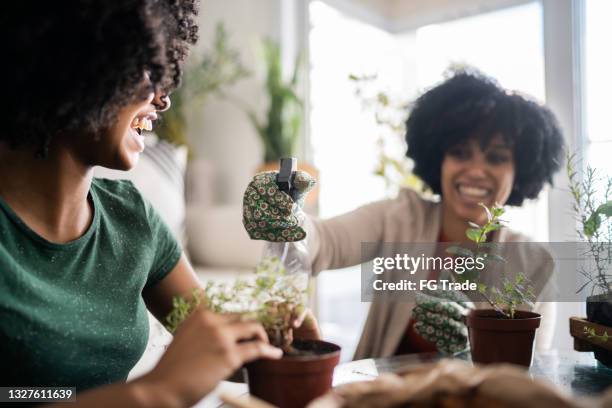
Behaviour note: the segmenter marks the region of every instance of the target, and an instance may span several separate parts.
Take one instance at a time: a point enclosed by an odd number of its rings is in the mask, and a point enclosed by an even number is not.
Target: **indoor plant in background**
[[[352,74],[348,78],[355,84],[355,95],[361,102],[364,111],[373,114],[379,131],[376,136],[376,144],[378,151],[378,162],[374,170],[374,174],[384,179],[387,188],[392,196],[398,188],[408,187],[420,191],[425,191],[425,184],[412,172],[413,162],[404,155],[406,150],[405,135],[405,123],[410,111],[410,103],[406,100],[392,96],[389,92],[384,91],[377,80],[377,75],[358,75]]]
[[[406,141],[406,121],[409,117],[413,102],[389,90],[382,84],[377,74],[349,74],[349,80],[355,84],[355,95],[361,102],[363,110],[373,115],[378,129],[376,136],[376,141],[378,160],[374,174],[384,179],[389,195],[394,196],[399,188],[410,188],[427,194],[431,193],[421,179],[412,172],[413,162],[404,154],[407,150]],[[466,64],[452,63],[447,68],[443,74],[444,78],[449,78],[462,71],[475,69]]]
[[[263,164],[271,163],[276,166],[281,158],[294,156],[295,151],[302,127],[304,111],[303,106],[303,101],[298,94],[298,84],[300,72],[300,57],[296,59],[292,75],[288,80],[284,78],[282,67],[281,50],[279,44],[267,38],[262,44],[263,58],[266,70],[265,89],[268,100],[268,106],[263,120],[259,118],[257,113],[253,110],[245,107],[244,109],[263,144],[264,150]]]
[[[477,283],[477,292],[492,308],[471,310],[467,317],[467,322],[472,360],[477,363],[511,363],[529,367],[531,363],[534,345],[535,333],[540,324],[541,316],[537,313],[519,310],[520,305],[532,307],[535,299],[534,290],[526,276],[520,272],[510,277],[502,267],[499,276],[493,277],[493,283],[485,284],[479,275],[483,272],[472,268],[464,273],[451,275],[458,281],[471,281]],[[470,246],[451,246],[446,250],[451,254],[466,258],[482,258],[485,267],[498,263],[504,264],[506,260],[495,252],[496,244],[487,241],[488,235],[503,228],[503,221],[500,217],[504,214],[504,207],[494,206],[490,209],[481,204],[487,215],[487,222],[481,226],[472,222],[466,232],[466,237],[474,244]],[[485,274],[493,271],[485,269]]]
[[[195,291],[190,299],[179,297],[174,299],[173,309],[167,318],[167,329],[173,333],[182,322],[198,305],[202,304],[208,309],[218,313],[238,313],[246,319],[254,319],[262,324],[272,344],[283,349],[285,355],[279,360],[258,360],[246,366],[250,393],[281,408],[298,408],[306,406],[311,400],[327,392],[331,387],[334,368],[338,363],[340,354],[340,347],[334,344],[318,340],[305,340],[293,338],[291,325],[294,317],[302,313],[306,304],[309,281],[307,274],[288,274],[279,259],[274,257],[263,259],[252,276],[239,278],[231,283],[209,281],[203,290]]]
[[[612,263],[612,176],[602,174],[588,165],[581,178],[575,167],[575,157],[569,157],[567,161],[567,169],[570,189],[574,202],[574,209],[579,227],[577,231],[578,237],[584,244],[583,255],[586,255],[587,264],[579,271],[586,281],[577,291],[578,293],[590,287],[590,294],[586,299],[587,321],[612,328],[612,275],[609,270]],[[594,345],[593,350],[596,359],[608,367],[612,367],[612,351]],[[608,343],[608,337],[612,332],[596,333],[595,329],[584,326],[587,336]]]
[[[177,145],[188,145],[186,134],[186,117],[189,110],[197,109],[203,105],[206,97],[211,94],[224,96],[223,92],[225,88],[249,76],[250,72],[244,67],[238,51],[231,47],[228,43],[228,35],[223,23],[217,23],[212,46],[209,50],[201,54],[192,52],[185,66],[182,85],[173,92],[171,96],[172,105],[170,109],[163,113],[163,117],[156,126],[155,134],[161,139]]]
[[[261,165],[256,169],[256,173],[277,170],[279,159],[289,157],[299,157],[296,152],[303,130],[304,114],[304,100],[299,96],[300,77],[302,69],[302,58],[298,55],[295,60],[293,70],[290,77],[286,78],[283,72],[281,49],[278,43],[267,38],[262,44],[263,61],[265,65],[265,91],[268,101],[268,105],[262,119],[255,110],[248,107],[243,102],[235,101],[246,113],[263,146],[263,160]],[[318,169],[301,158],[298,162],[298,169],[305,171],[318,180],[319,176]],[[318,183],[306,199],[306,205],[317,203],[319,187]]]

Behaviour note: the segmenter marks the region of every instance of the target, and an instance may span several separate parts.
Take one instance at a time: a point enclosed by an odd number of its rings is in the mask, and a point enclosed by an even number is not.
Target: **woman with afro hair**
[[[143,353],[148,340],[148,308],[160,321],[169,313],[174,295],[188,295],[199,284],[182,250],[156,212],[130,182],[93,178],[94,165],[125,170],[133,167],[144,148],[142,129],[150,129],[159,114],[170,107],[169,93],[180,84],[182,62],[197,38],[197,0],[67,0],[58,2],[25,0],[0,5],[0,35],[3,39],[0,72],[3,84],[0,100],[0,334],[0,386],[75,386],[79,394],[74,407],[155,406],[191,406],[244,363],[261,357],[280,358],[281,351],[269,345],[262,325],[198,309],[184,322],[157,366],[147,375],[126,384],[127,375]]]
[[[264,173],[256,176],[245,192],[243,222],[251,238],[289,240],[307,237],[314,271],[343,268],[388,255],[389,248],[381,243],[431,243],[431,255],[443,257],[447,254],[438,243],[467,241],[466,230],[472,223],[485,224],[488,216],[480,204],[490,207],[496,204],[519,206],[527,199],[535,199],[562,164],[563,138],[556,119],[549,109],[523,96],[506,91],[493,80],[476,71],[460,70],[444,81],[421,95],[416,101],[406,123],[407,156],[414,160],[414,171],[438,198],[429,199],[410,189],[402,189],[397,198],[373,203],[325,221],[306,217],[303,224],[289,211],[284,224],[277,223],[278,214],[284,214],[271,194],[253,196],[253,190],[262,187],[274,189],[274,174]],[[417,295],[412,298],[398,298],[389,292],[374,292],[368,317],[354,358],[374,358],[406,353],[436,351],[453,354],[467,349],[467,329],[463,320],[467,310],[459,298],[441,301],[440,296]],[[551,257],[540,245],[518,245],[520,250],[514,264],[532,280],[536,289],[540,289],[538,300],[543,300],[544,288],[550,289]],[[550,348],[554,326],[556,309],[554,303],[538,302],[534,307],[543,317],[536,341],[537,348]],[[489,240],[497,242],[528,242],[528,238],[506,227],[488,235]],[[302,197],[313,184],[306,173],[299,173]],[[439,271],[429,270],[419,278],[434,279]],[[286,225],[280,231],[275,225]]]

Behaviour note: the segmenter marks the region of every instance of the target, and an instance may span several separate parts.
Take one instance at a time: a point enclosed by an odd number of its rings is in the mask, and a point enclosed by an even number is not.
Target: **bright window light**
[[[384,182],[373,174],[377,160],[376,143],[377,128],[374,117],[363,112],[362,105],[355,95],[355,84],[348,79],[351,74],[377,73],[381,82],[393,87],[403,75],[400,52],[392,35],[349,17],[321,1],[311,1],[309,9],[311,28],[309,40],[311,97],[310,136],[314,162],[320,173],[319,216],[326,218],[348,212],[363,204],[384,198],[385,189]],[[355,350],[369,306],[360,302],[360,277],[359,266],[321,274],[318,279],[319,319],[326,337],[342,346],[342,361],[350,360]]]
[[[612,175],[612,163],[609,158],[612,151],[612,130],[610,126],[610,98],[612,94],[612,55],[609,42],[612,37],[612,26],[609,21],[612,14],[612,2],[608,0],[587,0],[585,14],[585,85],[584,89],[585,95],[586,144],[589,164]]]
[[[355,84],[348,79],[350,74],[365,75],[376,74],[380,89],[410,100],[443,79],[443,73],[452,62],[469,64],[498,79],[502,86],[527,93],[542,101],[544,97],[544,79],[542,35],[542,12],[539,2],[426,27],[396,35],[384,31],[350,17],[320,0],[310,2],[309,11],[311,28],[309,36],[311,104],[310,133],[314,165],[320,170],[320,216],[325,218],[347,212],[359,206],[385,197],[385,182],[373,174],[377,159],[376,141],[379,130],[371,113],[363,111],[361,103],[355,95]],[[368,306],[360,302],[360,282],[359,267],[321,274],[318,285],[319,317],[324,335],[343,347],[342,360],[350,359],[357,344]],[[509,217],[513,227],[538,240],[547,240],[548,235],[546,194],[521,210],[511,211]]]
[[[498,80],[501,86],[527,94],[541,102],[545,100],[544,77],[544,61],[542,23],[542,8],[539,1],[527,4],[435,25],[426,26],[416,30],[416,53],[414,58],[416,67],[416,88],[422,90],[426,90],[442,80],[444,73],[450,65],[469,65]],[[513,228],[538,241],[544,242],[548,240],[548,203],[546,191],[539,199],[525,204],[520,208],[509,208],[505,217]]]

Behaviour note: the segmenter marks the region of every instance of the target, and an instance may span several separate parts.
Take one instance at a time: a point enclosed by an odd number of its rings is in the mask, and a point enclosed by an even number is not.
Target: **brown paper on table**
[[[443,360],[437,363],[423,365],[398,375],[392,374],[383,374],[375,380],[342,385],[308,405],[308,408],[366,408],[417,407],[447,407],[451,408],[472,407],[498,407],[502,408],[527,407],[558,407],[563,408],[612,407],[612,391],[597,400],[585,399],[573,399],[561,390],[548,382],[532,379],[523,369],[509,365],[483,366],[474,366],[458,360]]]

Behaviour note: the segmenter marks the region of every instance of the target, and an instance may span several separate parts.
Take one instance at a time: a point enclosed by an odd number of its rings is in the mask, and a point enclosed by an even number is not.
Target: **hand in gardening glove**
[[[436,290],[434,291],[420,292],[416,294],[416,305],[413,310],[414,328],[424,339],[435,345],[440,352],[448,354],[454,354],[466,350],[468,336],[465,318],[469,309],[466,298],[460,292]]]
[[[306,234],[301,225],[304,215],[301,209],[305,196],[315,186],[315,181],[307,172],[297,171],[294,180],[294,187],[298,191],[296,202],[285,192],[280,191],[276,183],[277,171],[260,173],[256,175],[247,187],[243,200],[243,224],[251,239],[278,242],[290,242],[299,241],[305,238]]]

